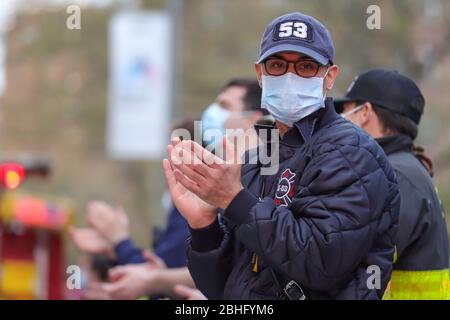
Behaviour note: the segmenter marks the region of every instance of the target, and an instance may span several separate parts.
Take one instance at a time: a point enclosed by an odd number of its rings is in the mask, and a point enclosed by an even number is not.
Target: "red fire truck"
[[[54,201],[26,194],[20,191],[20,184],[26,179],[33,176],[48,176],[50,169],[49,163],[44,161],[32,161],[30,162],[0,162],[0,299],[63,299],[65,292],[65,260],[64,239],[65,231],[70,223],[71,215],[70,205],[66,204],[61,200]]]

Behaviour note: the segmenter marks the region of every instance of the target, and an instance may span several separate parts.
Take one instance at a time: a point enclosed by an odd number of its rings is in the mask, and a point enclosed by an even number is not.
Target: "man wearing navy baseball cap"
[[[279,153],[279,163],[266,164],[262,161],[237,166],[229,163],[214,164],[198,163],[193,165],[177,164],[173,155],[163,163],[174,203],[189,223],[191,236],[188,245],[188,267],[198,288],[210,299],[381,299],[391,274],[398,215],[399,194],[395,176],[382,150],[370,136],[336,114],[332,99],[326,98],[340,70],[334,63],[334,45],[330,34],[323,24],[314,18],[301,13],[291,13],[278,18],[269,24],[263,35],[256,71],[262,90],[262,107],[268,110],[276,121],[270,128],[279,134],[280,141],[267,139],[261,147]],[[191,148],[200,150],[194,154],[212,156],[188,142],[179,142],[169,147],[169,153],[174,150],[192,155]],[[265,175],[266,166],[276,168],[274,175]],[[250,151],[249,158],[263,154]]]
[[[276,119],[282,133],[298,121],[325,107],[324,98],[328,91],[332,89],[339,72],[339,67],[334,64],[334,45],[329,31],[315,18],[299,13],[294,13],[280,17],[269,24],[264,33],[260,48],[260,56],[255,66],[257,74],[263,89],[263,96],[262,107],[268,110]]]
[[[377,69],[361,73],[350,86],[346,96],[337,100],[336,106],[345,118],[364,129],[382,146],[397,175],[401,197],[399,228],[396,243],[396,259],[389,289],[386,293],[385,299],[427,299],[450,300],[449,273],[449,248],[447,226],[443,208],[432,179],[433,171],[432,161],[425,156],[423,148],[414,147],[414,141],[418,135],[418,126],[425,107],[425,100],[418,86],[410,79],[393,70]]]

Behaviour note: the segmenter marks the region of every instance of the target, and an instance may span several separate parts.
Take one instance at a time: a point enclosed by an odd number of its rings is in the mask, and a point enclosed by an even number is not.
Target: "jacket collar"
[[[280,142],[286,145],[296,147],[300,146],[310,139],[315,132],[339,118],[339,116],[335,110],[334,103],[332,98],[327,98],[325,101],[325,107],[315,112],[307,117],[300,120],[294,124],[293,128],[288,131]],[[255,124],[255,129],[259,136],[259,130],[264,129],[276,129],[275,123],[268,125]]]
[[[327,98],[325,101],[325,107],[319,110],[307,117],[295,123],[293,127],[293,130],[289,130],[282,139],[282,143],[289,145],[298,146],[308,141],[312,137],[314,133],[335,120],[339,117],[335,110],[334,103],[332,98]]]
[[[377,139],[376,140],[381,147],[383,148],[384,152],[388,155],[400,152],[411,152],[411,151],[413,147],[413,141],[410,137],[406,135],[401,134],[399,135],[390,137],[386,137]]]

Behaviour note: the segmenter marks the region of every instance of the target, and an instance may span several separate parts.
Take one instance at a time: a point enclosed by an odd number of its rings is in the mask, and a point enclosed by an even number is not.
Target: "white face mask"
[[[342,113],[341,116],[345,119],[351,115],[356,113],[360,111],[364,106],[365,105],[361,105],[345,113]]]
[[[263,89],[262,98],[262,108],[267,109],[276,120],[290,127],[295,123],[320,109],[325,107],[324,101],[325,99],[324,86],[324,82],[329,70],[324,77],[303,78],[293,73],[289,72],[281,76],[262,76],[262,85]]]

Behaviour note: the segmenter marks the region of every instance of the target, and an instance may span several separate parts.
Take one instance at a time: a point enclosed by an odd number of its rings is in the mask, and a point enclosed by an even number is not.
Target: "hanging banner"
[[[171,75],[172,55],[171,51],[172,35],[170,16],[163,12],[122,12],[113,17],[110,26],[110,82],[107,143],[109,155],[114,159],[125,160],[158,160],[164,156],[170,133],[169,128],[171,109]]]

